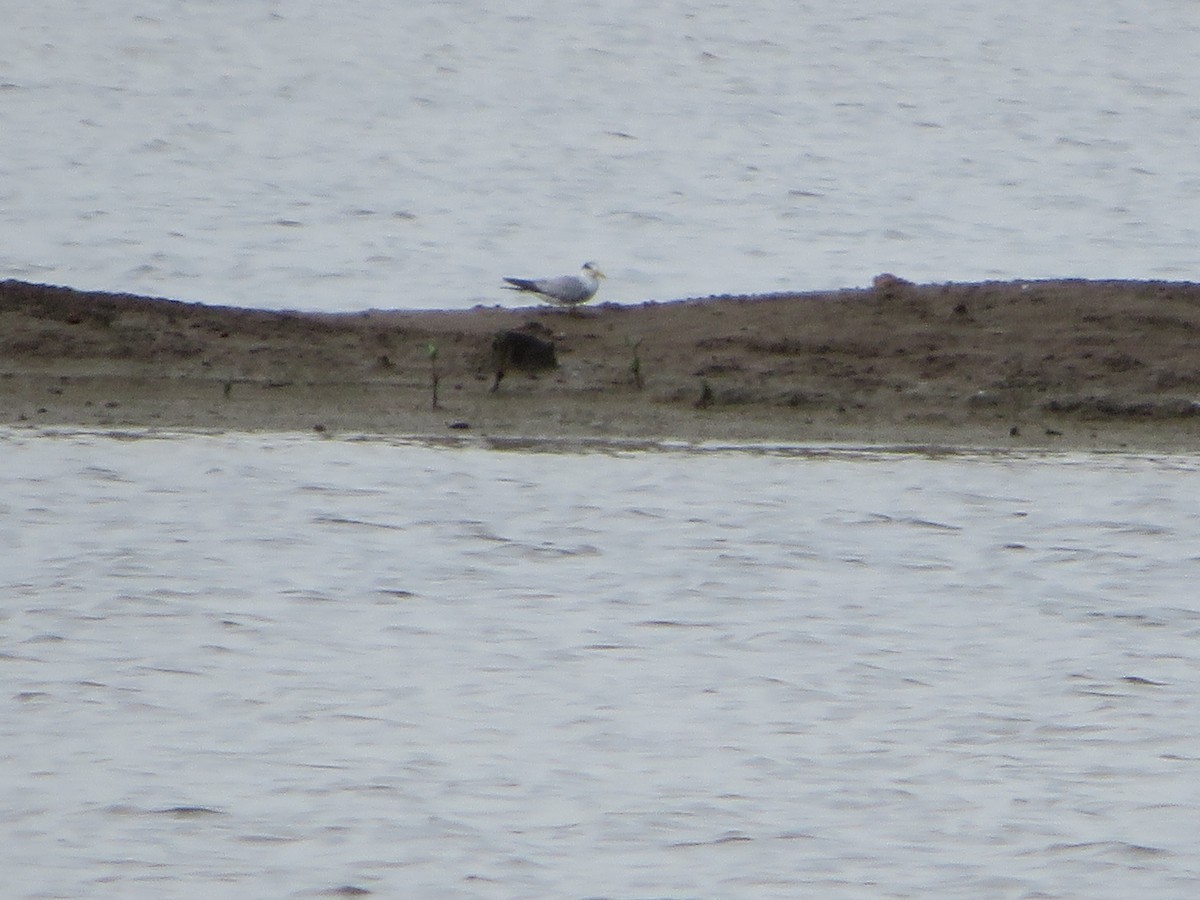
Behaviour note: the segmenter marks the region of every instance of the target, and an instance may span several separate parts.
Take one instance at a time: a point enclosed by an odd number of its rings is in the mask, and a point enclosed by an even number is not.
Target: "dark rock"
[[[507,371],[514,370],[532,373],[556,368],[558,364],[556,356],[554,343],[521,331],[506,331],[496,335],[492,343],[491,356],[491,368],[496,376],[491,390],[495,393]]]

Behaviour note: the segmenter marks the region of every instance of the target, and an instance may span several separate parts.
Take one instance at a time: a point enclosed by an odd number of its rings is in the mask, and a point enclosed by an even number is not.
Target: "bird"
[[[505,289],[533,293],[551,303],[571,308],[584,304],[593,298],[599,288],[599,280],[607,277],[593,262],[585,262],[582,267],[579,274],[537,279],[529,279],[505,277]]]

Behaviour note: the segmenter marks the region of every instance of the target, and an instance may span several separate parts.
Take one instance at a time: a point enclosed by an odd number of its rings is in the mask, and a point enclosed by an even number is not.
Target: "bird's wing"
[[[506,277],[504,279],[510,289],[537,293],[559,303],[571,304],[583,302],[591,297],[595,292],[589,284],[577,276],[562,276],[553,278],[533,279],[526,279]]]
[[[504,287],[513,290],[525,291],[538,293],[542,290],[538,286],[539,282],[535,280],[507,277],[503,280],[508,283]]]
[[[538,291],[546,296],[563,303],[577,303],[589,299],[594,292],[589,285],[577,276],[562,276],[556,278],[544,279],[537,282]]]

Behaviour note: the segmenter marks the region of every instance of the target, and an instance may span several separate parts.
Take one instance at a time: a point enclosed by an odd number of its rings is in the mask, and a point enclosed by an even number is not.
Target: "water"
[[[1114,455],[915,455],[825,450],[519,452],[308,436],[132,436],[4,431],[0,524],[0,705],[0,892],[9,897],[311,896],[351,886],[383,896],[1189,896],[1196,879],[1199,651],[1200,507],[1192,490],[1200,459]]]
[[[383,896],[1191,896],[1197,874],[1197,510],[1194,456],[923,456],[825,451],[520,452],[291,436],[132,436],[1,431],[0,510],[0,895],[17,897],[306,896],[356,887]],[[618,300],[863,285],[882,270],[920,281],[1061,277],[1195,278],[1200,6],[1178,0],[993,4],[978,1],[550,4],[208,1],[9,5],[0,79],[0,276],[269,308],[460,307],[506,301],[499,276],[556,274],[595,258],[610,275],[601,298]]]
[[[864,285],[883,270],[920,281],[1057,277],[1193,279],[1198,267],[1200,184],[1193,151],[1200,142],[1200,5],[1182,0],[994,4],[980,0],[844,3],[833,0],[576,4],[463,0],[429,3],[212,0],[204,3],[81,0],[70,4],[8,4],[0,84],[0,276],[268,308],[462,307],[516,301],[499,289],[501,275],[557,275],[593,258],[611,275],[600,297],[623,302],[734,292],[825,289]]]

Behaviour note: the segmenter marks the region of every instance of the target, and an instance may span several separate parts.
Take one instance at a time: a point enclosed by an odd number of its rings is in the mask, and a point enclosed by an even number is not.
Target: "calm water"
[[[71,3],[8,3],[0,71],[0,276],[274,308],[457,307],[515,301],[499,288],[501,275],[553,275],[595,258],[611,276],[600,297],[624,302],[721,293],[859,286],[884,270],[921,281],[1062,276],[1195,279],[1200,268],[1200,182],[1195,149],[1200,143],[1200,5],[1192,0],[1127,0],[994,3],[989,0],[773,0],[565,3],[556,0],[288,1],[79,0]]]
[[[919,455],[839,451],[607,451],[543,453],[309,437],[55,435],[0,431],[0,679],[0,893],[7,897],[311,896],[350,886],[385,896],[1189,896],[1199,878],[1200,647],[1200,507],[1196,457]]]
[[[937,457],[841,452],[528,452],[300,437],[140,437],[0,431],[0,895],[18,897],[307,896],[353,886],[384,896],[1191,896],[1197,876],[1200,508],[1194,456]],[[499,276],[557,274],[593,257],[610,273],[605,299],[855,286],[886,270],[917,280],[1069,276],[1192,279],[1197,277],[1200,4],[1171,0],[999,5],[981,0],[609,3],[174,2],[9,4],[0,82],[0,276],[273,308],[459,307],[504,301]]]

